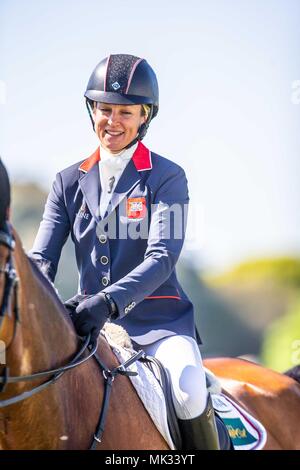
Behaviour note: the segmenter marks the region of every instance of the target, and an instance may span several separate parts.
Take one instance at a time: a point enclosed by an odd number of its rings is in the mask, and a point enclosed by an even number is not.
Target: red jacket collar
[[[152,169],[151,152],[143,143],[139,141],[137,148],[132,156],[132,160],[135,166],[137,171],[143,171]],[[79,170],[86,173],[96,164],[100,161],[100,148],[98,147],[95,152],[80,165]]]
[[[132,157],[132,159],[137,171],[143,171],[152,169],[152,165],[151,154],[150,150],[140,141],[139,142],[137,148],[134,153]]]
[[[100,148],[98,147],[94,153],[88,158],[79,166],[79,170],[85,173],[86,173],[96,164],[100,161]]]

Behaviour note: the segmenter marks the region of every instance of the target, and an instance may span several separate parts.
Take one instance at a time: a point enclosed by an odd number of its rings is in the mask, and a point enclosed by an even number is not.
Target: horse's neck
[[[25,254],[17,234],[15,234],[16,243],[15,254],[15,265],[19,280],[19,299],[20,321],[17,327],[15,340],[16,344],[11,349],[10,354],[16,368],[19,363],[19,373],[25,374],[34,372],[38,370],[50,368],[62,365],[75,352],[77,343],[76,336],[70,321],[68,321],[63,312],[63,307],[51,284],[47,281],[39,271],[34,269]]]

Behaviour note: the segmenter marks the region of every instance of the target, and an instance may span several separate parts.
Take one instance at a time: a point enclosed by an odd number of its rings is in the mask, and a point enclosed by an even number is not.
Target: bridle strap
[[[0,243],[8,248],[10,252],[8,260],[5,267],[0,269],[0,273],[5,274],[5,285],[3,295],[2,302],[0,306],[0,327],[2,323],[7,310],[9,306],[9,303],[12,290],[14,297],[14,316],[15,314],[13,335],[11,340],[9,344],[6,348],[6,350],[10,347],[13,342],[16,332],[16,328],[20,321],[20,315],[18,303],[18,279],[16,271],[14,267],[12,253],[15,247],[15,241],[14,241],[11,229],[7,222],[5,225],[5,230],[0,230]]]
[[[5,316],[5,313],[8,307],[11,293],[12,290],[14,290],[16,295],[16,292],[18,284],[18,280],[17,275],[12,263],[12,258],[11,256],[6,266],[2,271],[5,275],[6,279],[3,296],[2,303],[0,309],[0,318]],[[19,312],[17,312],[18,318],[19,320]],[[16,296],[15,294],[15,298],[16,300]],[[18,304],[17,307],[18,309]]]
[[[0,230],[0,243],[10,249],[10,251],[13,251],[15,246],[15,243],[11,234],[10,231],[8,231]]]
[[[0,384],[0,393],[4,392],[5,389],[7,384],[7,380],[9,375],[9,370],[8,366],[5,365],[3,371],[1,378],[2,380]]]
[[[4,377],[0,377],[0,384],[9,384],[30,381],[35,380],[39,378],[50,375],[54,376],[47,381],[32,389],[10,398],[4,400],[0,400],[0,409],[5,407],[19,402],[41,391],[56,381],[68,370],[73,368],[87,361],[91,357],[95,354],[97,348],[97,344],[94,345],[90,353],[83,359],[79,359],[88,347],[90,343],[90,334],[84,342],[82,348],[78,351],[73,359],[67,365],[62,367],[41,372],[25,376],[12,377],[8,376],[8,374]]]

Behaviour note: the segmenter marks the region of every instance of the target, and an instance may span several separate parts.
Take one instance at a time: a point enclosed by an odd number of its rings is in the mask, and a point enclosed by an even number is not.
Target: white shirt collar
[[[100,213],[101,217],[104,217],[107,208],[112,195],[112,191],[116,186],[125,168],[129,162],[133,155],[139,143],[134,144],[131,148],[123,150],[117,154],[111,154],[100,145],[100,158],[99,165],[100,181],[102,189],[100,201]],[[113,180],[112,187],[110,187],[110,181],[113,176]]]
[[[104,166],[112,168],[117,170],[125,167],[130,159],[131,159],[138,145],[138,143],[136,143],[136,144],[127,149],[122,150],[122,151],[117,154],[113,154],[109,152],[100,144],[100,163],[99,161],[100,166]]]

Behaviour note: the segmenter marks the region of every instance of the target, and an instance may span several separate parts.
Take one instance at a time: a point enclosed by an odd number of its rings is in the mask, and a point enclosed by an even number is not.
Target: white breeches
[[[146,353],[155,357],[163,364],[168,371],[171,379],[173,399],[177,417],[181,419],[191,419],[201,415],[205,408],[207,400],[207,392],[205,374],[203,367],[201,355],[197,343],[192,337],[176,335],[161,339],[149,345],[145,345],[141,346]]]

